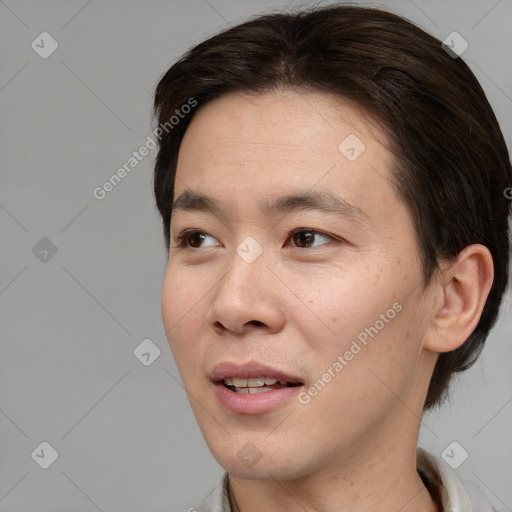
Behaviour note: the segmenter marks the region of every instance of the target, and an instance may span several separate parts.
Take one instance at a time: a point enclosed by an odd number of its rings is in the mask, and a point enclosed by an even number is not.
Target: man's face
[[[178,158],[174,200],[182,196],[172,214],[170,255],[162,294],[162,313],[167,336],[199,426],[214,456],[229,473],[245,478],[293,479],[366,455],[377,449],[391,449],[395,442],[414,444],[426,390],[435,358],[421,347],[434,299],[423,289],[420,261],[410,214],[391,186],[392,155],[385,147],[386,136],[349,103],[321,93],[285,91],[255,95],[232,93],[215,100],[199,110],[185,134]],[[210,212],[205,201],[184,200],[184,191],[209,197],[219,208]],[[196,230],[184,242],[180,248],[176,239],[185,230]],[[330,209],[322,210],[315,205],[316,198]],[[285,196],[299,197],[278,202]]]

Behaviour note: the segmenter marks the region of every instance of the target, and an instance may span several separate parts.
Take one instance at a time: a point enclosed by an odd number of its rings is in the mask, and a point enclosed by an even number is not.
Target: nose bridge
[[[251,240],[246,239],[239,244],[230,257],[227,272],[215,291],[207,318],[209,325],[218,327],[222,326],[229,330],[240,332],[246,324],[264,325],[273,330],[279,328],[282,323],[282,305],[277,299],[277,295],[272,291],[271,274],[267,267],[269,263],[267,255],[263,251],[263,247],[253,239]]]
[[[251,301],[256,299],[260,292],[259,287],[269,277],[264,275],[268,272],[266,265],[268,264],[266,256],[263,252],[263,246],[252,237],[248,237],[238,245],[232,255],[229,261],[229,269],[227,274],[220,284],[221,292],[228,295],[233,299],[239,296],[239,300],[252,302]]]

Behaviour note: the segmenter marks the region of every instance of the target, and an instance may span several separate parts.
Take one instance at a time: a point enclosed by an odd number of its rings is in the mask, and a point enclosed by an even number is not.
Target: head
[[[195,47],[169,69],[158,84],[155,100],[160,142],[155,168],[155,194],[170,257],[162,297],[162,312],[167,335],[195,413],[210,448],[225,467],[238,467],[229,445],[248,450],[256,449],[280,468],[300,451],[299,472],[332,453],[332,440],[324,433],[336,430],[336,445],[350,457],[348,446],[360,446],[365,438],[377,438],[381,425],[407,424],[412,431],[418,427],[418,415],[403,414],[403,402],[420,413],[443,402],[452,375],[470,367],[478,356],[497,317],[508,277],[510,200],[504,192],[512,183],[512,173],[506,145],[494,114],[479,83],[463,61],[447,53],[438,40],[397,15],[373,9],[348,6],[334,6],[295,13],[265,15],[224,31]],[[221,408],[216,396],[217,363],[227,361],[272,363],[302,385],[295,400],[261,414],[238,414]],[[288,427],[267,435],[282,420]],[[176,239],[187,229],[195,229],[180,241]]]

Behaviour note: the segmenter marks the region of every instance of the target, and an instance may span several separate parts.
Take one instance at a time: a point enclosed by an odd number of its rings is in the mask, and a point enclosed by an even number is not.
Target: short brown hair
[[[454,351],[441,354],[436,364],[426,398],[425,409],[431,408],[446,396],[451,375],[470,367],[477,358],[496,319],[508,280],[510,199],[505,192],[512,184],[512,171],[507,149],[499,124],[479,83],[464,61],[445,51],[440,41],[400,16],[377,9],[345,5],[335,5],[296,12],[263,15],[223,31],[191,49],[165,73],[157,86],[154,105],[158,121],[162,124],[193,97],[198,107],[161,136],[155,167],[154,188],[157,205],[163,219],[164,235],[168,247],[177,160],[181,141],[194,113],[206,103],[228,92],[240,91],[261,93],[282,86],[334,94],[351,100],[371,115],[387,132],[396,165],[392,170],[394,185],[412,215],[421,256],[425,286],[429,283],[441,259],[455,257],[466,246],[477,243],[486,246],[492,254],[495,278],[478,325],[464,344]]]

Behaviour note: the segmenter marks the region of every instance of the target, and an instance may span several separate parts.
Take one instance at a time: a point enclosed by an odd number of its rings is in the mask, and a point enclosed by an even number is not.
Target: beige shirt
[[[417,448],[417,470],[435,500],[437,495],[442,505],[442,512],[490,512],[498,510],[493,506],[488,495],[484,494],[483,490],[476,486],[466,490],[453,470],[443,461],[421,448]],[[220,483],[212,493],[198,506],[189,508],[186,512],[232,512],[230,505],[228,493],[228,472],[222,475]]]

